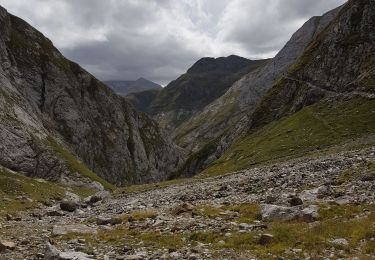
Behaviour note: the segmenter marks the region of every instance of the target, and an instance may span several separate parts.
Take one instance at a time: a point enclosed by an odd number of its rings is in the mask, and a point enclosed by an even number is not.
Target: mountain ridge
[[[108,86],[118,94],[124,96],[128,95],[132,93],[142,92],[144,91],[153,89],[154,90],[161,90],[162,86],[158,84],[148,80],[142,77],[140,77],[140,78],[134,81],[128,80],[109,80],[102,82]]]
[[[181,76],[167,85],[163,90],[157,93],[153,92],[144,92],[128,96],[135,106],[139,109],[149,114],[158,121],[161,126],[168,131],[173,131],[175,128],[202,109],[203,107],[222,95],[233,83],[242,77],[246,73],[266,64],[269,60],[263,60],[253,61],[234,55],[226,57],[214,58],[205,57],[199,60]]]

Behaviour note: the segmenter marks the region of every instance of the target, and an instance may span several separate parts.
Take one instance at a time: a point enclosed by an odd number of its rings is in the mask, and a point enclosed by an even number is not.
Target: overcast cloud
[[[145,77],[158,83],[165,84],[182,74],[198,59],[205,56],[216,57],[234,54],[249,58],[261,58],[272,57],[278,52],[297,29],[312,16],[319,15],[344,3],[346,0],[104,0],[0,0],[0,4],[10,12],[22,18],[49,37],[65,56],[77,62],[101,80],[116,79],[126,79],[130,80]]]

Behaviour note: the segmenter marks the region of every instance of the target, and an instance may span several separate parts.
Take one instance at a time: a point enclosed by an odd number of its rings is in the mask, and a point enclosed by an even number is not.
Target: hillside
[[[204,108],[201,112],[197,114],[174,131],[173,137],[177,144],[187,150],[191,155],[182,172],[183,175],[189,175],[194,174],[205,168],[212,162],[219,158],[222,154],[233,142],[233,141],[244,133],[248,124],[248,115],[257,105],[265,94],[272,86],[273,82],[286,73],[290,67],[297,61],[311,41],[335,18],[341,7],[339,7],[321,16],[314,17],[307,21],[291,38],[275,57],[267,64],[263,67],[249,73],[243,77],[237,82],[222,96]]]
[[[28,176],[43,178],[67,184],[79,185],[97,180],[109,186],[108,182],[118,185],[134,183],[158,181],[166,179],[176,170],[181,160],[180,152],[162,132],[156,123],[144,114],[137,111],[123,98],[114,94],[110,89],[76,64],[64,58],[48,39],[21,19],[7,13],[6,9],[0,8],[0,53],[2,62],[0,66],[0,104],[1,108],[0,113],[0,165]]]
[[[128,96],[130,101],[140,110],[146,112],[159,122],[162,127],[171,131],[194,115],[210,103],[224,94],[230,86],[248,72],[256,69],[266,64],[268,60],[253,61],[233,55],[228,57],[214,58],[203,58],[198,61],[184,74],[169,84],[161,91],[157,93],[154,91],[149,91],[133,94]]]
[[[224,155],[204,172],[209,174],[236,170],[266,161],[291,156],[299,156],[308,152],[318,151],[323,148],[370,136],[375,134],[375,93],[374,84],[375,66],[373,54],[375,50],[375,38],[373,32],[375,28],[375,22],[374,18],[375,6],[372,1],[349,1],[340,11],[333,21],[308,45],[303,54],[296,63],[291,66],[287,74],[280,77],[253,110],[249,111],[248,122],[244,129],[245,135],[235,142]]]
[[[132,93],[142,92],[148,90],[161,90],[162,86],[153,82],[143,78],[139,78],[138,80],[132,81],[116,80],[104,81],[104,85],[105,84],[111,88],[114,92],[120,95],[125,96]]]

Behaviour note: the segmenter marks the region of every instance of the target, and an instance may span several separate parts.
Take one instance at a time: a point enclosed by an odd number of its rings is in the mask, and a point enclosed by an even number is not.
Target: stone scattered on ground
[[[375,201],[375,182],[361,177],[343,179],[342,173],[350,170],[357,171],[375,160],[375,149],[356,151],[316,158],[299,159],[264,167],[255,168],[224,176],[194,180],[184,183],[132,193],[118,193],[111,195],[107,192],[100,192],[83,200],[74,199],[74,195],[65,196],[65,201],[49,206],[41,205],[27,212],[21,212],[4,217],[1,225],[1,256],[7,260],[30,259],[196,259],[258,259],[252,250],[235,250],[236,244],[240,243],[239,237],[247,238],[246,243],[254,243],[254,247],[260,247],[265,252],[278,243],[280,238],[273,230],[274,223],[285,226],[294,221],[312,230],[321,228],[323,224],[319,213],[323,209],[334,207],[356,207],[352,205],[373,205]],[[348,259],[360,251],[362,243],[373,243],[370,236],[357,247],[348,249],[351,244],[348,237],[327,237],[328,247],[315,255],[311,255],[308,248],[300,249],[298,243],[292,245],[281,254],[284,259],[326,259],[335,258]],[[370,213],[364,210],[352,217],[355,219],[365,219]],[[211,241],[207,238],[214,234],[221,236]],[[267,254],[264,258],[277,258],[278,255]],[[59,207],[68,201],[67,206]]]

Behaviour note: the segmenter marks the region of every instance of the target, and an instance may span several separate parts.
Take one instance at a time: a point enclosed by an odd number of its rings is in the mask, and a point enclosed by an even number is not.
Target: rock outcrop
[[[76,64],[66,59],[46,37],[21,19],[7,13],[6,9],[0,8],[0,129],[0,165],[33,177],[37,177],[74,184],[97,178],[93,172],[109,182],[119,185],[166,180],[169,175],[177,169],[181,161],[181,153],[162,132],[156,123],[144,114],[137,111],[123,98],[115,94],[106,86]]]

